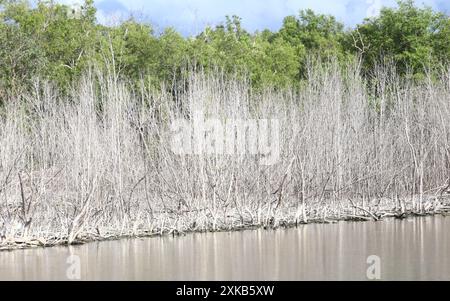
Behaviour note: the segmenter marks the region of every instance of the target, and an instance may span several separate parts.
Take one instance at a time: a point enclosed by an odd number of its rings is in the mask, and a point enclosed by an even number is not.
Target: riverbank
[[[425,280],[450,280],[450,267],[448,255],[450,251],[450,217],[428,216],[403,219],[386,218],[381,222],[340,222],[333,224],[313,224],[286,229],[204,233],[187,235],[176,237],[168,236],[148,238],[126,239],[94,242],[72,247],[33,248],[33,249],[0,252],[0,280],[26,280],[30,281],[57,280],[148,281],[267,281],[322,280],[339,281],[344,280],[361,281],[374,280],[367,272],[374,258],[379,258],[381,263],[380,281]],[[77,261],[80,265],[79,274],[70,269]]]
[[[222,218],[215,218],[204,210],[198,210],[194,212],[183,212],[173,213],[161,212],[155,215],[155,219],[148,228],[142,227],[127,230],[114,228],[89,228],[78,234],[70,243],[68,236],[61,234],[57,236],[39,236],[3,237],[0,241],[0,251],[68,245],[77,245],[95,241],[116,240],[127,238],[136,238],[171,235],[175,236],[184,235],[189,233],[237,231],[262,228],[266,229],[289,228],[310,224],[325,223],[335,223],[341,221],[381,221],[388,218],[404,219],[411,217],[418,217],[438,215],[450,216],[450,197],[427,197],[423,204],[415,209],[418,198],[407,201],[403,200],[394,202],[388,199],[380,200],[375,200],[367,204],[351,201],[340,201],[338,206],[331,200],[328,205],[318,202],[314,205],[306,205],[304,209],[300,206],[290,206],[263,208],[256,210],[245,209],[243,214],[240,210],[230,210],[222,212]]]
[[[359,64],[344,66],[331,62],[308,66],[308,78],[299,90],[282,90],[253,91],[247,81],[199,72],[191,72],[183,78],[185,89],[175,96],[166,90],[138,91],[125,81],[108,74],[88,74],[63,97],[48,83],[36,81],[36,90],[21,95],[0,107],[0,248],[5,249],[74,244],[97,240],[210,231],[229,231],[251,228],[276,228],[308,223],[344,220],[378,220],[388,217],[445,213],[449,210],[450,138],[450,70],[442,70],[441,77],[428,81],[400,80],[381,65],[377,81],[381,87],[373,91],[358,70]]]

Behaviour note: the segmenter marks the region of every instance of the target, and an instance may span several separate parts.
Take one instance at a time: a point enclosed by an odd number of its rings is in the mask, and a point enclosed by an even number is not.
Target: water
[[[368,258],[372,254],[380,257],[380,272],[381,280],[450,280],[450,217],[426,217],[403,220],[390,220],[360,223],[342,222],[335,224],[316,224],[301,226],[295,229],[269,231],[263,230],[221,233],[192,234],[181,237],[163,237],[101,242],[97,242],[79,246],[21,250],[0,253],[0,280],[64,280],[80,276],[82,280],[367,280]]]

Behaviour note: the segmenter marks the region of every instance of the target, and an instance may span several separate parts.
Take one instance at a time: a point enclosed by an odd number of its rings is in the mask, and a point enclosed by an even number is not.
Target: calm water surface
[[[366,272],[369,266],[366,259],[372,255],[380,256],[381,280],[450,280],[450,217],[427,217],[402,220],[387,220],[378,222],[323,224],[305,225],[295,229],[269,231],[263,230],[223,233],[192,234],[181,237],[164,237],[98,242],[72,247],[60,247],[0,252],[0,280],[67,280],[67,270],[74,266],[67,262],[71,255],[79,256],[81,280],[367,280]]]

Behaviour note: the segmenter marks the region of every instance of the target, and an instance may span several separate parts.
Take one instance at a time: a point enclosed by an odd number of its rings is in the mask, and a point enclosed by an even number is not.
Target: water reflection
[[[193,234],[175,238],[171,237],[100,242],[73,247],[61,247],[0,252],[0,280],[67,280],[68,256],[73,255],[79,256],[81,265],[80,274],[82,280],[367,280],[366,273],[368,266],[366,262],[368,256],[377,254],[381,259],[381,280],[450,280],[450,218],[440,217],[427,217],[404,220],[387,220],[379,222],[351,223],[345,222],[329,225],[322,224],[301,226],[295,229],[271,231],[262,230],[225,233]]]

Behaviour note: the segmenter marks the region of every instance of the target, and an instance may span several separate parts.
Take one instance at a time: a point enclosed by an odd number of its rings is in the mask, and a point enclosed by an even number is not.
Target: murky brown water
[[[380,259],[380,274],[382,280],[450,280],[450,217],[428,217],[403,220],[387,220],[379,222],[351,223],[345,222],[329,225],[318,224],[302,226],[296,229],[269,231],[262,230],[225,233],[193,234],[175,238],[170,237],[99,242],[73,247],[61,247],[0,252],[0,280],[67,280],[67,273],[71,277],[77,276],[77,258],[69,255],[79,256],[81,280],[367,280],[368,256],[377,255]]]

